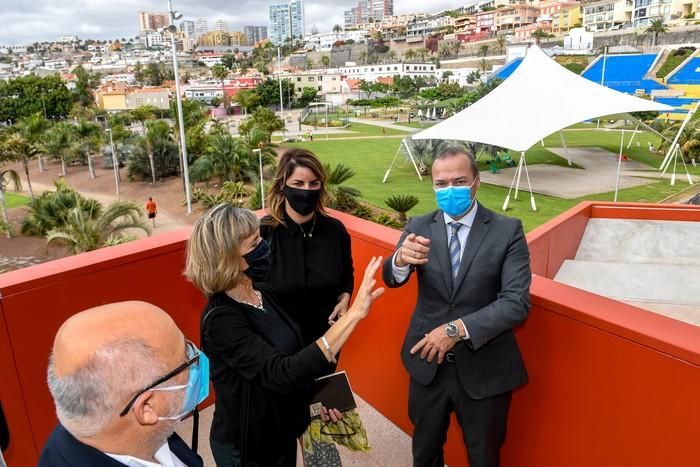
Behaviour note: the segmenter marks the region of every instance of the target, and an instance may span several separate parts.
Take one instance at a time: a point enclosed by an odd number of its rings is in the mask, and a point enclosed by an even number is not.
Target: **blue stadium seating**
[[[604,85],[621,92],[630,93],[636,93],[634,92],[642,88],[646,94],[650,94],[653,89],[668,89],[656,81],[644,78],[656,58],[656,54],[638,54],[636,55],[616,55],[599,58],[583,75],[587,79],[600,84],[603,67],[603,62],[605,59],[605,68]]]
[[[668,84],[700,84],[700,72],[697,70],[700,69],[700,58],[692,58],[686,65],[668,79]]]
[[[519,66],[523,59],[521,58],[516,58],[505,65],[496,72],[491,78],[498,78],[504,80],[508,78]]]
[[[654,99],[657,102],[679,108],[684,105],[690,105],[695,103],[698,99],[690,98],[668,98],[658,97]]]

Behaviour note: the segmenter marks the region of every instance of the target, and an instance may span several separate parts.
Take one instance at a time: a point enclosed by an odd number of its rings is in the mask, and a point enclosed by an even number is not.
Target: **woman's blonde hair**
[[[265,224],[276,226],[284,223],[285,197],[283,192],[287,180],[292,174],[297,167],[305,167],[312,171],[321,183],[321,193],[315,211],[322,214],[326,214],[326,208],[328,196],[326,188],[327,175],[323,165],[313,153],[305,149],[297,148],[291,148],[286,151],[279,160],[275,175],[267,196],[269,217],[264,220]]]
[[[259,220],[253,212],[247,209],[238,208],[228,204],[220,204],[208,210],[196,223],[187,245],[187,252],[185,276],[208,297],[218,292],[229,290],[237,285],[239,281],[241,261],[240,246],[241,241],[259,231]]]

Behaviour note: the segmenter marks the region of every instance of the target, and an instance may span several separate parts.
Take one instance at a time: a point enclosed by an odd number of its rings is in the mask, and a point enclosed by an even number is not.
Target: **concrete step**
[[[684,265],[700,266],[700,222],[681,222],[603,219],[590,219],[580,245],[575,260],[583,261]],[[695,280],[700,283],[699,274]],[[635,277],[624,275],[627,279]]]
[[[622,301],[642,303],[651,303],[690,306],[689,311],[694,317],[700,314],[700,266],[665,264],[626,263],[594,261],[566,260],[554,280],[588,291]]]

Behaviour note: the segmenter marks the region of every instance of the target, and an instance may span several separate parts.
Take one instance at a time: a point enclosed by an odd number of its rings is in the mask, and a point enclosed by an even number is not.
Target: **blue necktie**
[[[449,245],[450,263],[451,261],[453,283],[456,281],[459,270],[461,259],[461,245],[459,240],[458,233],[463,224],[456,222],[448,223],[452,229]]]

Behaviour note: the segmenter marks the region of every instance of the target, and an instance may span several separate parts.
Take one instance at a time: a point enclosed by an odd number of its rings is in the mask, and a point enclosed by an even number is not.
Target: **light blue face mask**
[[[471,195],[471,187],[474,183],[473,181],[471,186],[450,186],[443,188],[435,188],[437,206],[444,212],[453,218],[459,217],[467,212],[471,207],[474,200]]]
[[[159,417],[159,420],[180,420],[186,415],[194,410],[196,406],[207,398],[209,393],[209,360],[205,354],[192,345],[193,351],[195,355],[189,356],[190,348],[188,345],[188,357],[191,359],[198,356],[198,361],[189,366],[189,375],[187,384],[157,388],[153,388],[154,391],[172,391],[186,389],[184,401],[181,412],[177,415],[165,417]]]

